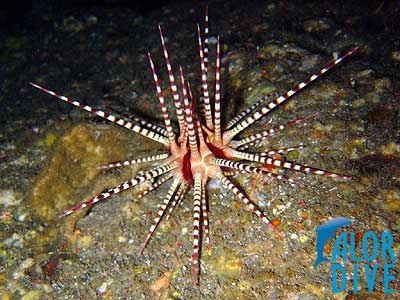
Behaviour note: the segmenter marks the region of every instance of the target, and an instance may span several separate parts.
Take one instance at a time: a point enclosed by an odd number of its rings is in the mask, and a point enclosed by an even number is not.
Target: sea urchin
[[[31,85],[55,97],[148,138],[165,145],[166,151],[156,155],[107,164],[99,167],[103,169],[155,161],[161,161],[158,166],[63,212],[60,216],[64,217],[146,181],[152,181],[146,193],[167,181],[171,181],[169,189],[145,238],[138,251],[140,255],[163,217],[168,218],[175,207],[182,199],[189,187],[193,187],[193,234],[192,273],[194,285],[198,284],[199,270],[200,240],[209,243],[208,206],[206,196],[206,183],[213,178],[218,179],[267,225],[272,224],[267,216],[228,178],[237,173],[256,173],[277,179],[297,183],[293,180],[262,167],[263,164],[308,173],[349,180],[351,177],[270,157],[274,151],[253,153],[247,150],[249,146],[266,138],[278,130],[282,130],[286,126],[296,124],[309,118],[309,116],[239,139],[235,139],[240,133],[254,123],[267,115],[274,109],[346,58],[354,53],[358,48],[353,48],[284,94],[269,102],[268,97],[264,97],[254,105],[239,114],[225,125],[221,127],[221,100],[220,83],[221,65],[220,42],[218,36],[216,44],[215,83],[213,100],[211,100],[207,67],[208,39],[208,15],[206,11],[204,40],[198,25],[198,39],[201,73],[201,109],[198,113],[196,109],[198,103],[194,99],[189,82],[185,78],[182,67],[179,67],[179,91],[171,65],[165,39],[160,26],[159,31],[179,128],[178,132],[174,131],[163,93],[151,55],[147,53],[165,126],[161,127],[140,119],[126,120],[61,95],[33,83]]]

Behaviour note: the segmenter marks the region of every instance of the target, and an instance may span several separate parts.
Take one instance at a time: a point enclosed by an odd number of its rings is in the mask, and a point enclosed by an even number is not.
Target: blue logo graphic
[[[336,230],[352,223],[352,220],[342,217],[337,217],[327,222],[316,228],[317,236],[316,246],[317,256],[314,265],[314,269],[323,262],[330,262],[331,278],[331,289],[333,293],[338,293],[350,288],[347,284],[352,283],[352,289],[354,293],[359,292],[363,284],[370,294],[374,291],[376,283],[381,282],[383,293],[394,293],[397,274],[395,271],[396,262],[397,258],[394,252],[394,239],[391,233],[387,231],[376,233],[372,231],[368,231],[360,235],[358,231],[356,236],[356,232],[348,231],[343,231],[336,237]],[[332,255],[330,259],[324,256],[324,246],[332,238],[333,244]]]
[[[352,221],[346,218],[342,217],[337,217],[323,224],[315,229],[317,233],[317,242],[316,246],[317,252],[317,256],[316,260],[314,264],[314,270],[321,262],[325,262],[329,261],[323,254],[325,244],[329,239],[333,239],[335,237],[335,233],[337,229],[343,227],[352,223]]]

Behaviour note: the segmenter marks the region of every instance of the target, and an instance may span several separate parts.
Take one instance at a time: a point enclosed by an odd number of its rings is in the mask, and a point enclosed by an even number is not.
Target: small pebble
[[[209,42],[208,40],[209,44],[210,45],[216,45],[217,43],[217,38],[215,36],[211,36],[210,38],[209,36]]]
[[[123,243],[125,243],[127,240],[127,238],[123,236],[119,236],[118,238],[118,242]]]
[[[2,205],[5,207],[14,206],[18,205],[21,201],[21,199],[18,199],[16,193],[12,190],[0,190],[0,205]]]
[[[313,20],[309,20],[304,22],[303,26],[305,31],[311,33],[317,33],[324,32],[330,29],[331,27],[330,23],[328,20],[322,19],[315,19]]]
[[[97,290],[99,294],[104,294],[107,290],[108,286],[107,282],[103,282],[101,286],[100,287],[99,286]]]
[[[17,219],[20,223],[21,222],[25,221],[27,214],[23,214],[25,213],[22,214],[18,216],[17,215]]]
[[[391,54],[391,59],[394,61],[399,62],[400,60],[400,51],[393,51]]]
[[[304,243],[303,244],[307,242],[308,241],[308,237],[305,235],[301,235],[299,238],[300,243]]]

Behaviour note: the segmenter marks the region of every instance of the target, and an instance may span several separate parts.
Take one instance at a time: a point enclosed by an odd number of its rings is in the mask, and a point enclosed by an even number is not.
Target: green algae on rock
[[[44,168],[38,177],[31,193],[31,205],[37,217],[44,221],[54,221],[63,210],[82,200],[89,193],[88,188],[98,175],[100,171],[97,167],[102,164],[113,161],[119,160],[126,157],[127,149],[126,137],[121,131],[112,126],[104,125],[81,124],[72,128],[70,131],[60,138],[56,145],[54,154],[48,166]]]
[[[215,253],[210,256],[209,266],[215,276],[219,278],[219,280],[224,280],[239,279],[242,273],[243,268],[243,263],[238,254],[233,251],[226,248],[215,249]]]

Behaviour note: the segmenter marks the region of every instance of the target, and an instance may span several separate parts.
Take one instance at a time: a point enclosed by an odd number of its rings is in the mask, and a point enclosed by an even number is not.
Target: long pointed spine
[[[283,148],[274,150],[270,150],[257,153],[258,155],[263,156],[273,156],[273,155],[286,153],[297,150],[304,148],[304,146],[305,145],[301,144],[300,145],[292,147]]]
[[[255,122],[266,115],[273,109],[286,101],[295,94],[313,82],[318,78],[324,74],[338,64],[343,60],[358,50],[358,47],[354,47],[349,51],[321,69],[320,71],[314,74],[304,81],[295,86],[295,87],[268,104],[262,107],[257,111],[243,120],[234,127],[228,131],[224,132],[224,140],[230,140],[239,133],[241,132]]]
[[[167,137],[167,132],[165,128],[159,126],[146,121],[141,119],[137,117],[134,117],[133,120],[134,121],[139,124],[143,126],[144,127],[146,127],[151,130],[165,137]]]
[[[206,125],[209,129],[213,129],[213,125],[211,108],[210,99],[207,80],[207,73],[204,61],[204,55],[202,42],[200,28],[198,24],[198,34],[199,54],[200,58],[201,74],[201,80],[203,92],[204,102],[205,117]]]
[[[257,215],[265,224],[270,225],[270,221],[260,209],[254,204],[226,177],[221,173],[223,172],[218,172],[216,175],[219,180],[232,192],[247,206],[249,207],[251,211]]]
[[[202,219],[203,229],[205,241],[208,245],[210,243],[209,230],[208,208],[207,205],[206,190],[205,185],[206,184],[202,183],[201,198],[201,205]]]
[[[345,180],[351,180],[352,178],[351,176],[343,175],[329,171],[298,164],[277,159],[273,159],[273,158],[256,154],[233,150],[231,153],[233,157],[246,160],[257,162],[264,164],[302,172],[308,174],[313,174],[320,175],[328,177],[337,178]]]
[[[220,38],[218,35],[217,39],[216,60],[215,88],[214,119],[214,131],[215,143],[219,144],[222,142],[221,129],[221,92],[220,88],[221,84],[221,71],[220,48]]]
[[[109,121],[113,123],[123,127],[140,134],[155,141],[159,142],[167,146],[169,145],[168,139],[161,135],[138,125],[130,121],[127,121],[105,112],[101,110],[96,109],[90,106],[82,104],[78,101],[56,93],[53,91],[49,90],[34,83],[29,84],[33,86],[38,89],[59,99],[80,108],[100,117]]]
[[[149,156],[136,159],[129,160],[123,161],[119,161],[102,165],[101,165],[96,168],[101,169],[106,169],[118,167],[124,167],[129,165],[133,165],[141,163],[149,162],[166,159],[169,155],[170,154],[165,153],[164,154],[160,154],[154,155]]]
[[[231,141],[231,145],[234,145],[235,148],[243,146],[242,149],[246,149],[251,146],[252,146],[256,143],[253,142],[259,142],[266,139],[271,136],[287,128],[287,127],[295,125],[303,122],[318,115],[318,113],[315,113],[308,115],[289,122],[285,124],[278,125],[272,128],[257,133],[253,135],[247,136],[244,138],[239,140],[235,140]]]
[[[286,177],[286,176],[273,173],[268,171],[261,168],[255,167],[245,164],[224,159],[219,158],[215,158],[210,161],[215,164],[223,167],[235,169],[241,171],[248,173],[260,174],[263,175],[280,180],[287,181],[294,183],[296,183],[296,181],[292,179]]]
[[[240,112],[227,123],[225,127],[226,130],[230,129],[234,126],[245,117],[253,111],[259,106],[263,103],[267,101],[270,97],[269,96],[265,96],[263,97],[255,103],[250,106],[243,111]]]
[[[209,20],[208,11],[208,7],[207,5],[205,10],[204,29],[204,63],[205,67],[206,75],[208,75],[208,56],[209,48],[208,50],[209,40]]]
[[[170,205],[167,213],[165,217],[166,222],[171,217],[172,213],[176,207],[177,206],[179,205],[184,195],[185,191],[188,186],[187,184],[183,183],[179,186],[179,188],[174,197]]]
[[[184,77],[182,67],[180,67],[180,75],[182,88],[182,92],[184,101],[185,117],[187,131],[189,143],[190,155],[193,157],[199,157],[199,151],[197,143],[196,132],[194,125],[194,120],[192,107],[190,102],[189,101],[188,94]]]
[[[174,179],[168,191],[163,200],[163,202],[160,207],[147,234],[138,251],[138,255],[141,256],[144,249],[148,243],[152,235],[156,229],[160,222],[167,208],[180,184],[180,180],[178,179]]]
[[[161,42],[163,48],[163,52],[165,61],[167,68],[172,94],[176,112],[177,117],[180,131],[182,133],[184,129],[185,125],[184,120],[184,115],[176,83],[175,78],[173,74],[172,67],[167,49],[167,48],[164,36],[162,31],[161,26],[159,26],[159,30]]]
[[[79,210],[90,206],[96,203],[104,200],[114,195],[119,193],[148,180],[164,174],[177,167],[176,163],[173,162],[166,165],[163,165],[144,174],[140,176],[135,177],[113,188],[108,190],[108,191],[77,205],[63,212],[60,216],[62,218],[71,214]]]
[[[148,57],[153,77],[154,82],[156,87],[157,95],[162,113],[168,136],[169,145],[173,148],[176,144],[175,135],[168,112],[164,97],[162,91],[161,87],[156,71],[152,58],[150,53],[148,53]]]
[[[194,176],[194,184],[193,217],[193,243],[192,266],[192,270],[193,284],[196,285],[198,284],[199,270],[199,260],[200,244],[199,246],[200,238],[200,221],[201,207],[202,185],[202,177],[200,173],[196,173]]]
[[[139,199],[144,197],[146,195],[154,190],[173,177],[173,174],[169,173],[163,175],[158,177],[156,181],[152,183],[151,184],[150,186],[140,191],[137,195],[137,196]]]

